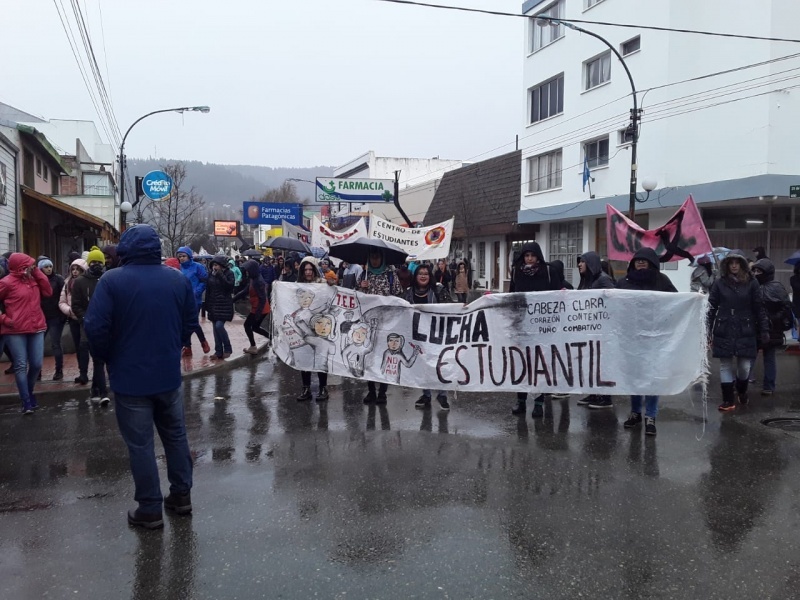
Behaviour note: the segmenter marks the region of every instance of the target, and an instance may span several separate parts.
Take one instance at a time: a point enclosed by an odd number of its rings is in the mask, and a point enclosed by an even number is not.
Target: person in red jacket
[[[38,407],[34,394],[34,388],[42,366],[46,322],[41,306],[41,298],[52,296],[52,289],[47,277],[37,267],[33,258],[23,253],[13,253],[9,258],[9,275],[0,280],[0,301],[4,306],[4,310],[0,317],[0,333],[12,355],[15,378],[21,401],[23,414],[30,414]]]

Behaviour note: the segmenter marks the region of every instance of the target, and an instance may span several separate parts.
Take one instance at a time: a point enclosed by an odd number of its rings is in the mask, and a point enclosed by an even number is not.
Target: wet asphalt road
[[[169,518],[163,531],[145,532],[127,528],[124,511],[134,506],[126,451],[117,431],[113,410],[88,406],[84,398],[51,403],[33,417],[21,418],[15,406],[0,408],[0,598],[170,598],[800,598],[800,476],[800,435],[767,429],[758,421],[768,416],[800,415],[798,356],[780,356],[779,394],[764,401],[756,392],[750,407],[733,415],[718,415],[716,379],[712,380],[705,432],[702,400],[696,392],[663,399],[657,439],[621,429],[629,407],[619,398],[615,411],[591,412],[569,400],[548,402],[545,420],[519,419],[508,414],[514,396],[459,395],[450,413],[414,410],[415,389],[391,389],[387,409],[363,406],[363,383],[331,378],[331,399],[326,407],[295,402],[300,375],[265,358],[249,367],[186,381],[187,425],[196,462],[193,518]]]

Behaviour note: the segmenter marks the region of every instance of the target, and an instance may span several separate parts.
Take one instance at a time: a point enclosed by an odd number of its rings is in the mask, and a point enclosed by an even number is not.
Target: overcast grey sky
[[[157,156],[233,164],[280,166],[340,165],[371,149],[384,156],[433,157],[467,159],[508,142],[510,151],[521,122],[523,20],[388,4],[371,0],[136,0],[80,0],[99,65],[122,133],[138,117],[152,110],[187,105],[211,105],[211,114],[155,115],[135,127],[125,146],[129,157]],[[69,0],[28,0],[5,6],[4,47],[15,49],[13,60],[6,60],[0,101],[45,118],[88,119],[98,121],[60,21],[56,5],[63,5],[74,30],[76,24]],[[440,0],[440,3],[519,12],[522,0]]]

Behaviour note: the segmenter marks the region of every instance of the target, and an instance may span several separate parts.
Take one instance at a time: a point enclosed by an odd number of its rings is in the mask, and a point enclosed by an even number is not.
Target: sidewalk
[[[192,357],[182,357],[182,369],[184,379],[214,370],[220,371],[234,367],[256,358],[248,354],[244,354],[242,350],[250,345],[243,328],[244,318],[235,313],[233,321],[226,324],[226,329],[229,335],[233,351],[231,357],[225,360],[212,360],[214,342],[211,322],[201,317],[200,322],[211,348],[211,353],[204,355],[196,336],[192,335]],[[42,379],[36,386],[35,392],[38,400],[69,395],[80,396],[84,395],[88,398],[91,386],[77,384],[73,381],[79,375],[76,354],[64,354],[63,381],[51,381],[55,371],[54,357],[46,355],[43,360]],[[18,402],[19,398],[13,374],[2,373],[11,363],[0,361],[0,404],[12,404]],[[265,338],[256,334],[255,339],[261,353],[268,346]],[[89,376],[91,381],[92,366],[90,361]]]

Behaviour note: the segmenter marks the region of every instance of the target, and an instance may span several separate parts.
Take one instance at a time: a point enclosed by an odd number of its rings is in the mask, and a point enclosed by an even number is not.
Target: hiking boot
[[[718,410],[724,412],[728,412],[735,409],[734,385],[731,381],[730,383],[721,383],[722,397],[722,404],[718,405]]]
[[[439,394],[441,395],[437,395],[437,400],[442,410],[448,411],[450,410],[450,406],[448,400],[448,398],[446,394]]]
[[[743,405],[747,405],[749,401],[748,394],[748,380],[736,380],[736,391],[738,396],[739,402]]]
[[[526,411],[527,411],[526,406],[526,400],[518,400],[516,406],[511,410],[512,415],[525,415]]]
[[[324,402],[328,401],[329,397],[328,391],[326,386],[320,388],[316,398],[316,402],[321,403],[319,402]]]
[[[385,392],[379,392],[375,401],[375,404],[379,405],[383,405],[387,404],[387,396]]]
[[[61,369],[57,369],[53,377],[53,381],[59,381],[63,379],[63,372]]]
[[[184,357],[189,357],[193,356],[192,350],[191,347],[186,346],[182,348],[181,356]]]
[[[590,395],[580,399],[577,401],[577,405],[582,406],[586,406],[592,403],[596,400],[596,396],[594,395]]]
[[[311,400],[312,396],[311,392],[310,391],[310,387],[303,387],[300,395],[296,397],[297,401],[307,401]]]
[[[210,346],[207,340],[203,340],[202,342],[201,340],[201,347],[204,353],[204,354],[208,354],[211,350]],[[191,355],[191,354],[192,353],[188,354]]]
[[[137,509],[128,511],[128,522],[130,526],[136,526],[151,530],[163,528],[163,517],[161,513],[144,513]]]
[[[191,497],[190,493],[182,494],[170,493],[164,500],[164,508],[168,511],[180,515],[190,514],[192,511]]]
[[[544,417],[544,409],[543,404],[536,402],[530,416],[534,419],[539,419]]]
[[[603,395],[601,396],[595,396],[595,399],[591,403],[587,404],[590,409],[602,409],[613,408],[613,404],[611,396]]]
[[[366,396],[364,397],[363,402],[364,404],[368,404],[375,403],[377,399],[376,393],[374,391],[370,390]]]
[[[632,429],[641,426],[642,422],[642,417],[641,413],[631,412],[629,417],[623,424],[624,429]]]
[[[419,397],[414,406],[419,409],[425,409],[430,408],[431,404],[431,396],[429,396],[424,394]]]
[[[645,417],[645,435],[651,436],[655,436],[657,433],[655,422],[655,418],[651,417]]]
[[[243,353],[254,355],[258,354],[258,347],[254,345],[243,350]]]

